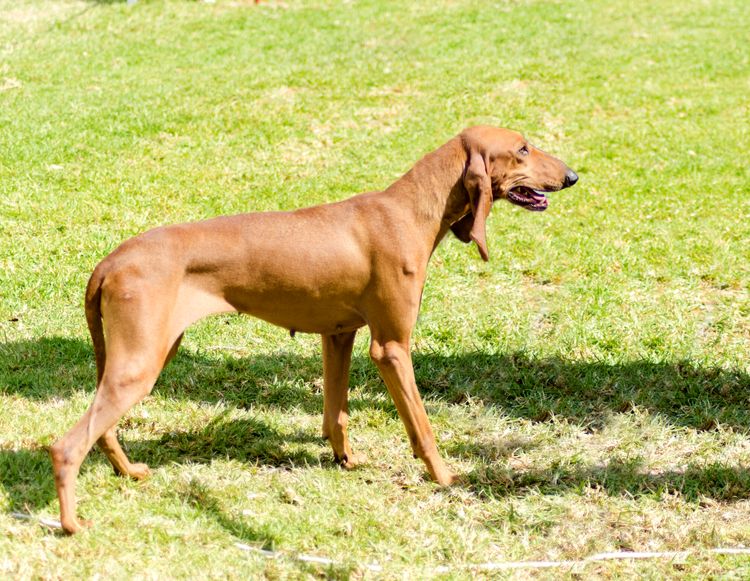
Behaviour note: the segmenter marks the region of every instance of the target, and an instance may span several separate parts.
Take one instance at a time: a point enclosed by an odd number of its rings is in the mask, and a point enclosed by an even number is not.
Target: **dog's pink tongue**
[[[537,211],[542,211],[547,209],[548,205],[548,200],[545,198],[543,198],[528,206],[526,207],[528,208]]]
[[[543,210],[547,208],[548,204],[548,200],[544,194],[544,193],[539,192],[532,190],[531,198],[533,201],[533,208],[539,210]]]

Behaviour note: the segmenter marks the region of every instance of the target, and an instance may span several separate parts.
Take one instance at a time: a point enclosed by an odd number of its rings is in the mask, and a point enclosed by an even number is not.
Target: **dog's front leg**
[[[352,452],[347,435],[348,413],[348,386],[351,355],[356,331],[332,335],[322,335],[322,347],[324,371],[324,390],[323,437],[330,441],[336,461],[346,468],[352,468],[365,460]]]
[[[371,325],[372,335],[370,354],[384,380],[407,431],[415,457],[423,460],[432,478],[441,485],[447,486],[456,482],[456,477],[446,466],[438,452],[434,436],[416,385],[408,338],[396,339],[387,338]]]

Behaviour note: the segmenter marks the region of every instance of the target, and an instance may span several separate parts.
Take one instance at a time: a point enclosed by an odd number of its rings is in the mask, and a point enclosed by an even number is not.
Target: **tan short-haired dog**
[[[149,394],[161,370],[175,353],[187,326],[214,313],[239,312],[250,314],[292,331],[321,334],[324,372],[323,436],[330,440],[336,460],[348,468],[358,463],[347,438],[349,365],[356,330],[367,324],[371,334],[370,354],[384,380],[405,425],[415,456],[423,459],[432,478],[443,486],[456,479],[441,458],[415,382],[410,352],[410,335],[417,319],[429,257],[450,228],[463,242],[475,241],[482,259],[489,260],[485,225],[493,200],[503,198],[530,210],[542,211],[548,206],[545,193],[571,186],[579,179],[563,162],[541,151],[516,132],[478,125],[467,129],[424,158],[385,191],[360,194],[344,201],[287,212],[251,213],[153,229],[124,242],[95,268],[86,289],[85,307],[97,365],[97,390],[92,404],[80,421],[50,449],[64,530],[72,534],[83,526],[76,516],[75,482],[81,463],[95,441],[99,443],[117,473],[141,479],[149,474],[147,465],[130,463],[116,439],[115,425],[128,409]]]

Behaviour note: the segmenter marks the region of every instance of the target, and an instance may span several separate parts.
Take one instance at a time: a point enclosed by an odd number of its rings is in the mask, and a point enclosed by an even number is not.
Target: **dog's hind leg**
[[[144,479],[150,475],[150,471],[147,465],[143,463],[132,463],[123,450],[117,438],[115,427],[112,427],[103,434],[97,441],[98,446],[105,454],[112,465],[116,474],[122,476],[127,476],[139,480]],[[165,359],[164,366],[166,366],[176,353],[182,338],[184,334],[180,334],[172,346]]]
[[[69,533],[75,533],[82,527],[76,516],[75,483],[81,464],[94,442],[100,441],[117,471],[135,476],[146,474],[148,469],[143,465],[131,464],[114,437],[114,426],[127,411],[150,392],[160,371],[162,358],[144,357],[140,353],[128,358],[128,364],[108,353],[107,369],[97,390],[93,403],[77,424],[50,448],[54,474],[60,504],[62,528]]]
[[[76,515],[75,481],[84,458],[95,442],[99,442],[117,472],[143,478],[148,472],[146,465],[130,463],[117,441],[114,431],[115,425],[126,412],[150,392],[174,344],[182,329],[173,330],[172,301],[153,301],[152,297],[159,291],[136,279],[119,280],[114,276],[108,288],[103,286],[102,312],[107,331],[105,340],[106,360],[92,405],[74,427],[50,448],[56,486],[60,503],[62,528],[69,533],[77,532],[82,526]]]
[[[97,440],[97,444],[107,457],[112,465],[116,474],[122,476],[127,476],[139,480],[144,479],[150,475],[150,471],[147,465],[142,463],[131,463],[117,439],[115,427],[111,427]]]
[[[148,474],[147,465],[130,463],[117,441],[114,430],[115,425],[130,408],[149,394],[162,368],[176,352],[184,329],[193,322],[207,315],[234,309],[224,301],[210,294],[178,284],[170,290],[166,285],[145,281],[133,272],[110,275],[102,287],[102,314],[107,330],[105,342],[106,361],[92,405],[76,425],[50,448],[58,497],[60,501],[61,521],[64,531],[76,533],[82,526],[76,515],[75,481],[84,458],[95,442],[99,442],[117,472],[137,478]]]

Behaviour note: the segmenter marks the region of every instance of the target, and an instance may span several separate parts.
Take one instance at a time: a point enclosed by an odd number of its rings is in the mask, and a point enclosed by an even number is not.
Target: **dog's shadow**
[[[459,405],[467,399],[478,398],[513,417],[544,421],[552,415],[595,427],[609,413],[642,408],[678,426],[709,430],[719,426],[750,434],[750,376],[745,371],[700,367],[689,361],[659,362],[640,360],[614,364],[598,361],[570,361],[559,357],[536,359],[522,352],[495,354],[480,351],[451,355],[417,352],[413,356],[415,375],[421,392],[426,400],[435,399]],[[298,410],[308,413],[322,413],[321,356],[301,356],[288,351],[237,358],[230,355],[215,357],[181,350],[161,375],[154,391],[161,396],[212,403],[220,402],[239,408],[270,406],[280,410]],[[80,389],[93,389],[95,370],[90,344],[82,340],[56,337],[0,344],[0,376],[0,391],[30,399],[47,400],[69,396]],[[374,365],[366,357],[354,356],[351,368],[352,408],[377,407],[395,415],[395,407],[380,395],[385,391]]]
[[[25,512],[34,511],[46,506],[55,498],[54,482],[48,452],[40,447],[35,447],[31,449],[0,449],[0,494],[6,497],[10,512]]]
[[[558,357],[538,359],[521,352],[502,354],[475,352],[450,356],[431,354],[417,354],[414,359],[415,371],[420,390],[427,398],[434,397],[457,403],[471,398],[480,399],[486,404],[500,407],[507,416],[545,421],[554,416],[593,428],[601,427],[605,419],[613,413],[627,413],[639,408],[661,417],[673,425],[701,430],[711,430],[720,425],[742,433],[750,433],[750,375],[738,369],[704,368],[688,361],[660,362],[641,360],[612,364],[599,361],[571,361]]]
[[[518,496],[528,493],[548,495],[561,495],[587,488],[602,491],[609,496],[624,496],[631,498],[677,492],[687,501],[738,501],[750,498],[750,471],[742,466],[731,466],[718,462],[700,466],[690,465],[682,469],[654,471],[643,465],[640,458],[626,460],[614,459],[602,465],[570,465],[565,462],[556,463],[544,468],[533,468],[517,471],[505,466],[485,465],[476,469],[464,477],[468,486],[481,497],[495,498],[506,495]]]
[[[144,439],[123,443],[128,455],[153,467],[175,463],[210,463],[212,459],[224,457],[239,461],[280,468],[318,464],[323,460],[311,450],[309,444],[315,444],[317,448],[322,448],[323,440],[319,433],[304,429],[292,429],[285,434],[256,417],[231,418],[227,412],[214,417],[200,430],[181,430],[167,432],[154,439]]]
[[[449,356],[431,353],[414,353],[416,379],[426,400],[456,406],[470,398],[479,398],[488,406],[496,406],[509,416],[544,422],[554,415],[596,429],[608,415],[642,408],[674,425],[709,431],[719,426],[744,433],[750,431],[750,377],[742,371],[699,367],[687,362],[653,362],[644,360],[618,364],[533,358],[523,353],[495,354],[476,352]],[[322,413],[322,395],[319,388],[322,366],[320,357],[305,357],[286,352],[241,358],[208,356],[182,351],[161,375],[154,392],[170,398],[223,403],[228,409],[265,407],[316,414]],[[219,416],[199,430],[176,431],[125,444],[134,458],[154,466],[175,462],[207,462],[218,455],[275,467],[331,462],[316,428],[282,432],[252,414],[240,417]],[[720,499],[750,498],[750,477],[743,467],[712,466],[653,476],[635,466],[611,463],[604,467],[568,467],[510,474],[484,461],[482,471],[468,475],[467,484],[480,492],[517,493],[533,488],[554,495],[588,481],[613,494],[641,495],[662,486]],[[65,397],[93,383],[95,372],[90,345],[81,340],[60,337],[0,344],[0,392],[39,401]],[[55,495],[47,453],[43,449],[0,450],[0,483],[14,511],[44,507]],[[375,408],[397,416],[374,367],[365,356],[352,360],[352,410]],[[463,456],[487,456],[479,444],[448,451]],[[94,454],[94,461],[103,462],[102,454]]]

